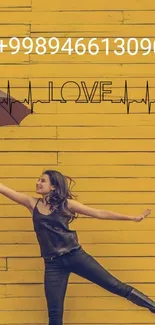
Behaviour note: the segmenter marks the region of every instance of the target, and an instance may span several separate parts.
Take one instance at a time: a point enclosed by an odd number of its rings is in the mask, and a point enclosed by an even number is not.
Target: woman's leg
[[[70,267],[71,272],[75,273],[106,289],[107,290],[124,297],[127,297],[128,295],[131,291],[133,287],[130,286],[125,283],[122,282],[116,278],[100,265],[92,256],[87,253],[82,249],[83,250],[78,250],[74,255],[74,260],[72,255],[72,264]]]
[[[49,320],[49,325],[63,325],[63,319],[64,301],[68,280],[70,273],[60,262],[59,258],[55,258],[57,259],[49,260],[45,260],[44,285],[45,295],[47,303]]]
[[[75,273],[91,281],[92,282],[97,284],[107,290],[113,293],[126,298],[136,304],[140,306],[148,308],[151,311],[155,313],[155,302],[150,299],[145,295],[141,292],[134,288],[134,287],[122,282],[111,274],[100,265],[92,256],[87,253],[82,249],[74,253],[74,259],[72,255],[72,261],[71,272]]]

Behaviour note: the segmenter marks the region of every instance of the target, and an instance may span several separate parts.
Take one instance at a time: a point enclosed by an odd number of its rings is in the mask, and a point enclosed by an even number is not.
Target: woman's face
[[[36,193],[43,194],[47,194],[52,190],[54,189],[54,186],[51,185],[49,177],[47,174],[42,174],[44,175],[41,175],[38,179],[36,183]]]

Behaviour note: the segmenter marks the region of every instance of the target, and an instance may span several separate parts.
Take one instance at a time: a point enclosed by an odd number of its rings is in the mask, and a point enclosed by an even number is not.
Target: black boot
[[[141,292],[134,288],[133,288],[129,294],[126,298],[136,304],[140,306],[148,308],[152,313],[155,313],[155,302],[152,300],[147,296]]]

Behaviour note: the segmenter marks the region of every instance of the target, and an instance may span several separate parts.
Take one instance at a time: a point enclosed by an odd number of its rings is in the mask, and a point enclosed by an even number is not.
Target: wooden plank
[[[40,64],[39,66],[40,68],[36,70],[36,65],[31,63],[31,69],[30,74],[31,78],[35,78],[37,77],[41,78],[41,76],[44,77],[49,78],[50,81],[52,79],[51,76],[59,78],[60,77],[66,78],[65,79],[69,77],[73,79],[75,79],[75,77],[80,77],[85,76],[89,77],[90,76],[92,77],[94,71],[94,76],[98,75],[101,76],[101,69],[102,68],[97,65],[96,64],[94,68],[91,64],[89,69],[88,70],[88,65],[79,64],[79,65],[72,66],[72,69],[70,69],[70,64],[67,64],[63,65],[63,69],[58,70],[58,67],[55,65],[49,65],[47,70],[47,65],[45,64]],[[113,67],[113,71],[112,69],[110,73],[109,67],[105,66],[103,70],[104,70],[104,75],[106,75],[106,70],[109,71],[109,76],[113,75],[113,76],[117,74],[117,76],[120,75],[120,67],[121,66],[117,65]],[[151,74],[151,70],[150,68],[150,72]]]
[[[9,205],[1,205],[1,217],[5,218],[8,217],[13,217],[21,219],[19,218],[23,217],[30,217],[30,213],[27,208],[21,205],[13,205],[15,206]],[[6,228],[5,230],[7,230]],[[10,202],[11,204],[11,201]]]
[[[1,67],[1,71],[2,71],[1,75],[3,75],[8,78],[15,78],[20,77],[27,78],[29,77],[32,81],[32,78],[48,78],[50,81],[54,77],[60,78],[58,77],[69,78],[73,80],[79,77],[83,79],[92,76],[95,80],[101,78],[104,82],[104,76],[108,75],[109,79],[120,76],[120,78],[127,79],[130,77],[135,78],[141,77],[144,78],[144,85],[148,78],[154,78],[154,64],[148,64],[146,69],[146,64],[136,64],[136,70],[135,68],[135,64],[125,64],[121,65],[119,64],[107,65],[106,63],[102,63],[102,67],[96,64],[92,65],[93,64],[70,64],[70,63],[63,65],[63,69],[58,69],[57,65],[49,64],[47,70],[47,64],[39,64],[39,70],[36,64],[32,64],[27,67],[22,66],[22,71],[20,66],[14,67],[12,65],[10,70],[10,66]]]
[[[13,218],[7,218],[3,217],[1,220],[0,229],[2,231],[19,231],[34,231],[33,226],[32,217],[26,218],[18,218],[17,222],[15,224],[15,219]],[[24,228],[24,224],[25,222],[25,226]],[[18,244],[17,247],[18,249]]]
[[[1,69],[1,79],[3,75],[4,77],[5,75],[4,79],[6,80],[6,78],[11,81],[11,78],[17,78],[26,79],[27,81],[28,77],[28,73],[29,67],[28,65],[21,64],[23,65],[11,65],[11,67],[10,69],[10,65],[5,65],[3,66],[2,64]]]
[[[103,189],[106,191],[141,191],[142,188],[144,188],[146,192],[149,191],[154,191],[155,185],[155,179],[151,178],[145,178],[141,179],[137,178],[138,179],[132,178],[131,180],[128,176],[128,178],[123,178],[109,179],[105,178],[105,179],[100,178],[92,179],[91,178],[85,179],[77,179],[74,187],[74,191],[84,191],[88,192],[92,190],[93,188],[93,191],[103,191]],[[26,185],[28,190],[28,184],[30,184],[29,189],[33,190],[33,181],[32,183],[28,182],[30,183],[25,184],[25,189],[26,191]],[[20,183],[19,181],[19,185],[20,187]]]
[[[1,153],[1,157],[0,164],[5,165],[2,167],[6,168],[5,167],[7,168],[7,172],[6,175],[9,172],[8,169],[7,165],[15,165],[19,162],[19,158],[20,160],[20,166],[23,165],[24,165],[24,169],[28,167],[28,169],[30,169],[27,165],[31,166],[32,170],[35,171],[33,167],[34,164],[36,169],[36,165],[40,165],[40,166],[37,172],[45,165],[45,166],[48,165],[49,166],[55,164],[56,166],[57,162],[57,154],[54,152],[47,152],[49,153],[43,152],[35,152],[28,155],[27,154],[26,152],[4,152],[6,153]],[[3,132],[3,129],[5,129],[5,132],[7,132],[7,128],[3,128],[1,128],[1,132]],[[17,167],[13,167],[13,166],[11,167],[14,169],[14,173]],[[15,130],[18,132],[17,130],[18,128]],[[18,165],[18,169],[20,168]],[[5,174],[4,172],[3,176]],[[12,172],[11,175],[13,175]]]
[[[7,296],[6,291],[6,285],[2,285],[4,284],[0,285],[0,298],[6,298],[6,294]]]
[[[0,257],[0,272],[3,271],[5,271],[7,269],[6,260],[5,258]],[[0,288],[0,297],[4,292],[4,288]]]
[[[24,163],[20,165],[15,166],[11,165],[11,171],[9,165],[11,164],[8,164],[9,161],[7,161],[7,162],[8,166],[3,166],[0,174],[3,175],[0,177],[19,177],[23,177],[23,175],[26,177],[34,177],[38,178],[45,170],[53,168],[50,166],[54,166],[52,164],[48,165],[42,163],[42,165],[40,164],[36,165],[37,161],[37,160],[33,159],[36,157],[32,157],[32,161],[34,166],[31,166],[31,157],[30,160],[27,160],[29,166],[25,166]],[[44,159],[46,158],[46,154],[43,158]],[[18,156],[19,155],[17,155],[16,160]],[[54,157],[55,159],[56,161],[56,157]],[[25,154],[26,156],[26,153]],[[16,161],[17,163],[17,160]],[[54,164],[54,161],[53,162]]]
[[[22,126],[43,126],[41,125],[48,126],[90,126],[132,126],[151,126],[155,125],[155,114],[147,114],[148,110],[147,106],[145,104],[146,110],[146,114],[125,114],[127,113],[119,114],[35,114],[31,114],[24,119],[20,124]],[[75,144],[74,147],[75,149]]]
[[[80,230],[82,231],[78,231],[78,235],[80,242],[87,243],[92,243],[96,244],[101,243],[154,243],[154,239],[155,231],[142,231],[138,230],[132,231],[121,231],[117,230],[105,231],[84,231]],[[2,234],[2,238],[1,240],[3,243],[3,239],[5,234]],[[146,263],[146,264],[148,268],[149,263],[150,262]],[[8,237],[7,235],[5,241],[6,241]],[[19,237],[19,235],[17,232],[17,236]],[[11,240],[12,238],[12,233],[11,235]],[[112,209],[114,211],[113,206]],[[21,236],[22,238],[22,234],[21,233]],[[152,266],[150,267],[153,267],[153,263]],[[23,234],[23,235],[27,235],[25,234]],[[130,238],[127,237],[130,236]],[[118,264],[113,264],[116,265]]]
[[[33,98],[33,102],[35,99],[36,103],[34,105],[34,112],[38,114],[42,114],[44,111],[45,115],[47,113],[57,113],[57,107],[56,103],[52,103],[47,101],[48,95],[47,97],[47,93],[45,94],[43,90],[42,95],[43,97],[41,98],[39,94],[39,97],[37,93],[37,97]],[[46,127],[43,126],[45,130],[46,132]],[[38,101],[40,98],[41,102]]]
[[[73,192],[78,196],[78,200],[80,200],[86,204],[93,203],[98,203],[102,204],[107,203],[111,204],[116,202],[120,204],[124,203],[128,204],[133,203],[140,203],[149,204],[154,202],[154,192],[147,192],[143,191],[139,192],[123,192],[123,195],[120,195],[121,192],[107,192],[103,191],[105,192],[99,192],[98,191],[96,196],[95,194],[96,192]]]
[[[151,25],[154,24],[154,10],[146,10],[138,11],[138,15],[137,16],[137,11],[131,10],[133,11],[124,11],[124,24],[131,25],[131,24],[134,25],[136,24],[136,27],[139,24],[147,25]]]
[[[143,166],[107,166],[109,167],[103,166],[105,167],[98,165],[96,169],[96,166],[89,166],[89,168],[86,166],[82,166],[78,169],[77,166],[68,165],[70,166],[55,166],[55,168],[61,172],[67,174],[72,176],[70,177],[88,177],[92,176],[90,177],[154,177],[154,166]]]
[[[1,0],[0,5],[0,9],[3,8],[8,7],[12,7],[12,6],[16,7],[20,6],[25,7],[30,5],[31,1],[29,0],[25,0],[23,5],[23,2],[22,4],[20,0],[13,0],[13,3],[12,0],[5,0],[5,2],[2,2]]]
[[[21,52],[21,54],[19,51],[19,53],[15,55],[11,55],[11,53],[3,53],[1,57],[0,64],[0,65],[13,64],[19,64],[17,65],[24,64],[29,64],[29,57],[25,55]]]
[[[92,65],[93,64],[70,64],[70,63],[63,65],[63,69],[58,69],[57,65],[49,64],[47,70],[47,64],[39,64],[39,70],[36,64],[32,64],[26,67],[22,66],[22,71],[20,65],[15,67],[12,65],[10,70],[10,66],[1,66],[1,76],[4,75],[4,78],[27,78],[29,77],[32,81],[32,78],[47,78],[50,80],[55,77],[59,78],[60,77],[65,79],[70,78],[70,80],[74,80],[77,78],[82,78],[81,80],[85,78],[92,77],[95,81],[102,78],[102,81],[107,80],[103,77],[108,75],[109,80],[112,80],[112,78],[119,77],[124,80],[130,77],[135,78],[144,78],[144,86],[148,78],[154,78],[154,64],[148,64],[146,69],[146,64],[136,64],[136,70],[135,68],[135,64],[125,64],[121,65],[119,64],[107,65],[106,63],[102,63],[102,67],[96,64]]]
[[[71,31],[71,25],[74,26],[75,30],[79,30],[82,31],[82,27],[83,25],[83,30],[88,30],[87,27],[88,25],[92,26],[93,25],[95,29],[94,30],[100,30],[104,27],[100,27],[104,25],[109,25],[122,24],[123,16],[122,10],[118,11],[94,11],[93,14],[93,20],[92,17],[92,12],[88,11],[82,11],[78,12],[70,11],[66,12],[60,11],[61,12],[42,11],[42,13],[41,14],[38,10],[37,12],[32,12],[32,33],[37,32],[41,30],[44,32],[47,28],[46,27],[47,23],[49,26],[49,33],[51,29],[56,31],[60,30],[62,31],[67,28]],[[47,19],[46,21],[45,16],[46,14]],[[93,32],[93,27],[91,29]],[[40,25],[42,25],[42,29],[41,27]]]
[[[92,27],[90,27],[93,33],[91,35],[91,31],[87,31],[87,28],[85,31],[85,25],[81,27],[80,33],[78,33],[78,37],[83,37],[82,33],[81,35],[82,29],[84,34],[84,35],[90,38],[100,36],[100,39],[108,38],[112,38],[114,39],[120,37],[127,37],[125,38],[132,37],[147,37],[153,37],[154,39],[155,33],[155,26],[153,25],[136,25],[136,29],[134,25],[130,25],[130,29],[127,25],[121,24],[112,25],[106,24],[96,27],[98,29],[94,35],[92,24],[91,25],[89,21],[88,24],[86,19],[86,25],[90,25]],[[34,24],[33,23],[31,32],[33,37],[38,37],[41,31],[41,36],[46,37],[51,37],[51,32],[53,32],[53,25],[47,25],[49,24],[44,25],[38,24],[39,25]],[[67,40],[67,37],[73,37],[73,36],[77,38],[77,35],[71,31],[71,28],[69,31],[69,36],[68,34],[66,38],[66,29],[64,33],[64,29],[66,28],[64,24],[61,30],[61,33],[59,33],[59,37],[64,36]],[[100,32],[98,36],[97,32]],[[64,21],[65,19],[65,14],[64,16]],[[61,24],[62,26],[62,22],[61,20]],[[54,32],[54,36],[56,35]],[[85,12],[84,15],[86,15]],[[73,14],[72,17],[74,17]],[[80,26],[77,27],[80,28]],[[93,14],[92,15],[94,18]]]
[[[33,30],[37,28],[37,25],[51,25],[51,21],[56,34],[58,30],[64,31],[62,30],[66,29],[72,30],[74,29],[70,29],[71,25],[77,30],[82,30],[82,26],[92,25],[92,13],[88,11],[89,12],[51,12],[46,11],[38,12],[40,11],[32,12],[24,12],[29,9],[27,7],[23,7],[23,12],[18,12],[20,7],[17,8],[14,14],[9,13],[8,10],[13,10],[11,6],[5,10],[8,12],[3,11],[2,14],[0,11],[0,18],[1,24],[4,23],[31,23]],[[101,24],[98,26],[93,24],[95,30],[99,30],[103,24],[118,24],[122,23],[123,18],[123,14],[121,10],[119,11],[103,11],[99,12],[97,11],[93,13],[94,24],[95,23]],[[63,21],[68,23],[62,26]],[[1,11],[6,9],[1,7],[0,8]],[[39,30],[41,28],[38,26]]]
[[[20,66],[14,67],[12,65],[10,70],[10,66],[1,67],[1,77],[3,74],[3,76],[11,78],[11,77],[16,78],[22,78],[22,76],[26,78],[35,78],[39,77],[43,79],[44,77],[52,79],[51,76],[54,77],[54,76],[58,78],[60,76],[65,78],[70,77],[71,79],[74,75],[74,79],[76,77],[88,76],[86,77],[93,76],[98,76],[102,77],[102,72],[104,77],[107,73],[109,77],[114,76],[120,76],[120,72],[122,71],[122,67],[120,67],[120,65],[113,66],[113,68],[110,72],[108,65],[103,66],[103,71],[100,66],[95,65],[94,67],[91,65],[85,65],[81,64],[73,66],[71,70],[70,68],[71,68],[70,64],[66,64],[63,68],[63,69],[58,70],[58,67],[54,65],[49,65],[47,70],[47,65],[45,64],[41,64],[40,63],[39,68],[40,69],[36,68],[36,64],[31,64],[31,65],[27,67],[22,66],[22,71]],[[151,74],[152,76],[152,65],[148,65],[147,75],[147,79]],[[139,66],[137,66],[136,73],[142,76],[142,66],[141,69],[140,71]],[[133,71],[133,72],[135,76],[135,71]]]
[[[0,30],[1,38],[8,37],[6,38],[11,37],[9,38],[14,37],[11,35],[15,35],[17,37],[23,37],[30,36],[30,25],[28,24],[24,24],[18,25],[20,24],[15,25],[15,24],[10,25],[6,24],[1,24],[0,26]],[[5,42],[4,40],[4,44],[6,44]]]
[[[134,319],[135,322],[140,324],[145,321],[146,323],[149,322],[153,323],[153,314],[149,313],[145,313],[143,309],[141,312],[138,308],[138,313],[135,311],[117,311],[114,313],[110,311],[95,311],[85,312],[85,323],[89,323],[91,322],[95,324],[99,322],[101,323],[105,318],[108,325],[112,322],[114,323],[117,319],[117,323],[121,323],[125,324],[125,323],[130,321],[130,322]],[[75,321],[76,322],[81,322],[82,324],[83,318],[83,313],[82,311],[78,311],[73,313],[72,322],[70,320],[70,311],[69,313],[68,311],[69,315],[67,315],[67,310],[65,315],[64,313],[64,321],[69,323],[69,324]]]
[[[13,127],[1,128],[0,131],[0,139],[25,139],[30,138],[37,139],[41,137],[42,139],[45,138],[49,139],[56,138],[57,134],[56,133],[56,127],[46,127],[42,126],[42,128],[40,127],[34,127],[36,128],[30,127],[22,127],[22,128],[15,126],[11,126]]]
[[[118,90],[117,94],[113,95],[113,90],[111,96],[112,97],[104,95],[107,100],[106,102],[96,103],[98,104],[92,103],[87,103],[89,104],[83,103],[75,103],[75,98],[76,98],[72,93],[72,98],[74,98],[74,101],[69,102],[68,100],[67,105],[61,105],[63,104],[58,102],[57,107],[57,112],[62,114],[67,113],[79,113],[96,114],[112,114],[110,113],[117,114],[122,114],[127,113],[127,106],[120,103],[112,102],[114,100],[121,100],[121,98],[124,98],[124,89],[122,86],[122,89]],[[136,92],[136,98],[132,95],[132,89],[130,93],[132,97],[133,98],[130,97],[129,101],[135,100],[137,101],[131,104],[130,105],[130,114],[134,113],[143,114],[147,112],[149,107],[145,104],[139,103],[137,102],[146,96],[144,96],[145,92],[145,87],[139,96],[138,96]],[[49,113],[53,112],[53,104],[52,102],[48,105],[44,105],[44,112]],[[151,102],[151,113],[153,114],[155,111],[155,104]],[[93,99],[93,101],[95,100],[99,101],[99,98],[96,93]],[[36,104],[34,110],[38,112],[38,107]],[[58,96],[54,98],[60,98],[60,90]],[[41,107],[39,112],[42,113],[43,111]],[[81,99],[85,100],[83,95]],[[137,91],[138,93],[138,87],[137,89],[136,87]],[[153,96],[150,97],[153,99]],[[58,88],[57,91],[58,93]]]
[[[104,166],[119,165],[125,166],[126,165],[139,165],[137,166],[144,165],[154,165],[155,163],[155,154],[152,152],[144,153],[146,152],[138,152],[140,153],[132,152],[127,152],[123,153],[121,152],[117,152],[117,156],[116,154],[112,152],[108,153],[100,152],[101,153],[93,152],[60,152],[58,154],[58,165],[63,165],[63,166],[67,165],[80,166],[90,166],[94,165],[98,166],[100,165]],[[117,132],[121,132],[119,127]],[[107,128],[108,132],[109,128]],[[128,132],[127,128],[126,129]]]
[[[57,53],[57,55],[52,55],[47,53],[44,55],[39,55],[36,53],[30,53],[30,62],[33,64],[67,64],[65,63],[74,64],[100,64],[100,65],[104,63],[109,65],[112,64],[154,64],[154,59],[155,53],[151,52],[150,52],[148,56],[143,56],[141,52],[140,52],[133,56],[127,53],[123,55],[117,55],[111,51],[109,55],[105,56],[105,52],[100,52],[96,55],[91,55],[88,53],[83,54],[85,55],[79,55],[75,52],[70,55],[67,55],[63,53]],[[120,52],[119,49],[118,52]]]
[[[113,138],[144,138],[144,131],[145,133],[145,137],[148,138],[155,138],[155,128],[150,126],[148,128],[147,126],[143,127],[144,126],[136,127],[110,127],[106,128],[100,127],[59,127],[59,125],[57,129],[58,131],[58,138],[69,139],[73,139],[85,138],[83,139],[90,138],[88,139],[97,138],[99,139],[104,138],[108,138],[106,139]],[[46,136],[46,132],[49,130],[45,128],[45,138]],[[29,129],[31,133],[31,129],[29,128]]]
[[[148,217],[142,222],[138,223],[134,222],[128,222],[117,220],[103,220],[87,217],[89,218],[78,218],[70,224],[70,228],[71,230],[82,231],[87,230],[92,231],[107,230],[120,231],[124,230],[131,231],[150,230],[154,230],[154,218],[150,217]],[[10,230],[12,225],[12,229],[14,229],[12,224],[10,227],[9,226],[8,224]],[[141,211],[144,211],[145,207],[144,208],[143,206]],[[119,213],[119,206],[117,210]],[[2,222],[4,223],[4,221],[2,218]],[[103,248],[103,252],[105,253],[105,251]],[[111,205],[111,209],[112,211],[112,207]],[[4,226],[2,226],[3,230]],[[148,254],[145,255],[148,256]],[[21,227],[22,229],[22,224]]]
[[[101,39],[107,38],[112,38],[113,40],[118,37],[128,38],[129,37],[147,37],[154,37],[155,28],[153,24],[136,24],[136,29],[134,24],[130,24],[130,29],[127,24],[106,24],[106,22],[101,21],[102,12],[91,13],[87,11],[82,13],[81,11],[77,13],[75,12],[66,13],[68,12],[53,13],[53,19],[52,24],[44,23],[46,24],[37,24],[33,23],[31,32],[33,37],[38,37],[41,32],[42,36],[50,38],[54,30],[57,31],[53,34],[62,37],[66,38],[68,37],[79,38],[84,36],[90,38],[94,37],[98,37]],[[131,13],[136,14],[137,11],[132,10]],[[63,24],[63,16],[64,18],[65,24]],[[113,14],[111,20],[113,23]],[[67,24],[65,20],[68,17]],[[68,32],[67,37],[66,37],[66,32]],[[153,16],[153,10],[152,12],[152,18]],[[55,34],[55,33],[59,32],[59,34]],[[116,11],[114,11],[115,16]],[[94,17],[92,20],[92,16]]]
[[[145,77],[145,81],[150,77],[154,77],[154,64],[147,64],[147,72],[144,64],[140,64],[136,65],[136,70],[135,68],[135,64],[129,64],[131,65],[125,64],[122,65],[118,64],[114,64],[110,66],[105,63],[102,63],[102,66],[95,64],[96,65],[88,64],[70,64],[70,63],[63,65],[63,69],[58,69],[57,65],[48,65],[48,70],[46,64],[39,64],[39,69],[36,69],[36,64],[32,64],[27,71],[27,76],[29,72],[29,75],[31,78],[42,77],[50,78],[56,76],[57,78],[62,77],[73,79],[77,77],[84,79],[84,77],[94,76],[95,81],[97,76],[97,78],[102,77],[102,80],[104,80],[104,76],[109,76],[109,78],[113,77],[117,77],[119,76],[124,78],[130,77],[134,78],[135,77]],[[7,75],[9,75],[9,71],[6,70]]]
[[[9,0],[4,1],[6,2],[1,1],[0,4],[0,11],[17,11],[21,10],[24,11],[29,9],[30,11],[31,7],[31,0],[24,0],[24,4],[23,2],[22,4],[20,0],[13,0],[15,1]]]
[[[1,231],[1,235],[0,242],[2,244],[35,244],[37,243],[35,235],[33,231],[32,232],[28,231],[23,232],[25,231],[20,232],[16,231]],[[30,264],[28,263],[29,266],[31,266],[31,260],[32,260],[32,262],[36,263],[35,259],[34,259],[30,259]],[[13,265],[15,261],[14,262],[15,257],[14,259],[13,257]],[[22,263],[24,262],[24,258],[22,261],[23,261]]]
[[[84,11],[82,10],[88,11],[88,7],[90,11],[96,10],[100,11],[109,10],[115,11],[113,10],[133,10],[134,7],[134,10],[149,10],[155,9],[155,4],[151,1],[153,0],[148,0],[147,5],[144,0],[141,0],[141,1],[140,5],[138,0],[134,1],[127,2],[127,3],[122,0],[118,0],[116,4],[112,1],[106,2],[101,1],[103,0],[98,0],[94,2],[92,1],[86,0],[85,2],[81,1],[79,1],[76,3],[71,3],[70,0],[66,0],[62,3],[61,1],[58,1],[53,4],[47,0],[45,0],[44,4],[44,8],[43,9],[42,2],[36,0],[32,0],[32,10],[35,11],[56,11],[60,10],[71,11]],[[93,12],[92,15],[93,17]]]
[[[139,139],[103,139],[97,140],[99,139],[69,140],[62,140],[56,139],[46,140],[46,143],[43,139],[37,140],[39,139],[24,140],[20,139],[16,140],[8,140],[10,139],[0,142],[0,151],[27,151],[31,152],[38,151],[42,148],[44,148],[44,151],[51,151],[51,147],[53,151],[74,151],[76,147],[76,151],[93,151],[91,152],[100,151],[105,151],[109,152],[114,151],[154,151],[154,145],[155,139],[143,139],[145,140]]]

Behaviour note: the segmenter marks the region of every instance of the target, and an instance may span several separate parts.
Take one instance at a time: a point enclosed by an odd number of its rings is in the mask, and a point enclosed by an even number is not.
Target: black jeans
[[[133,288],[125,283],[123,283],[112,275],[106,270],[90,255],[81,247],[80,248],[72,251],[63,255],[57,257],[51,260],[51,259],[44,260],[45,267],[44,280],[44,287],[48,310],[49,325],[62,325],[63,323],[64,300],[67,287],[68,279],[71,272],[75,273],[84,278],[85,278],[94,283],[113,293],[126,298]]]

